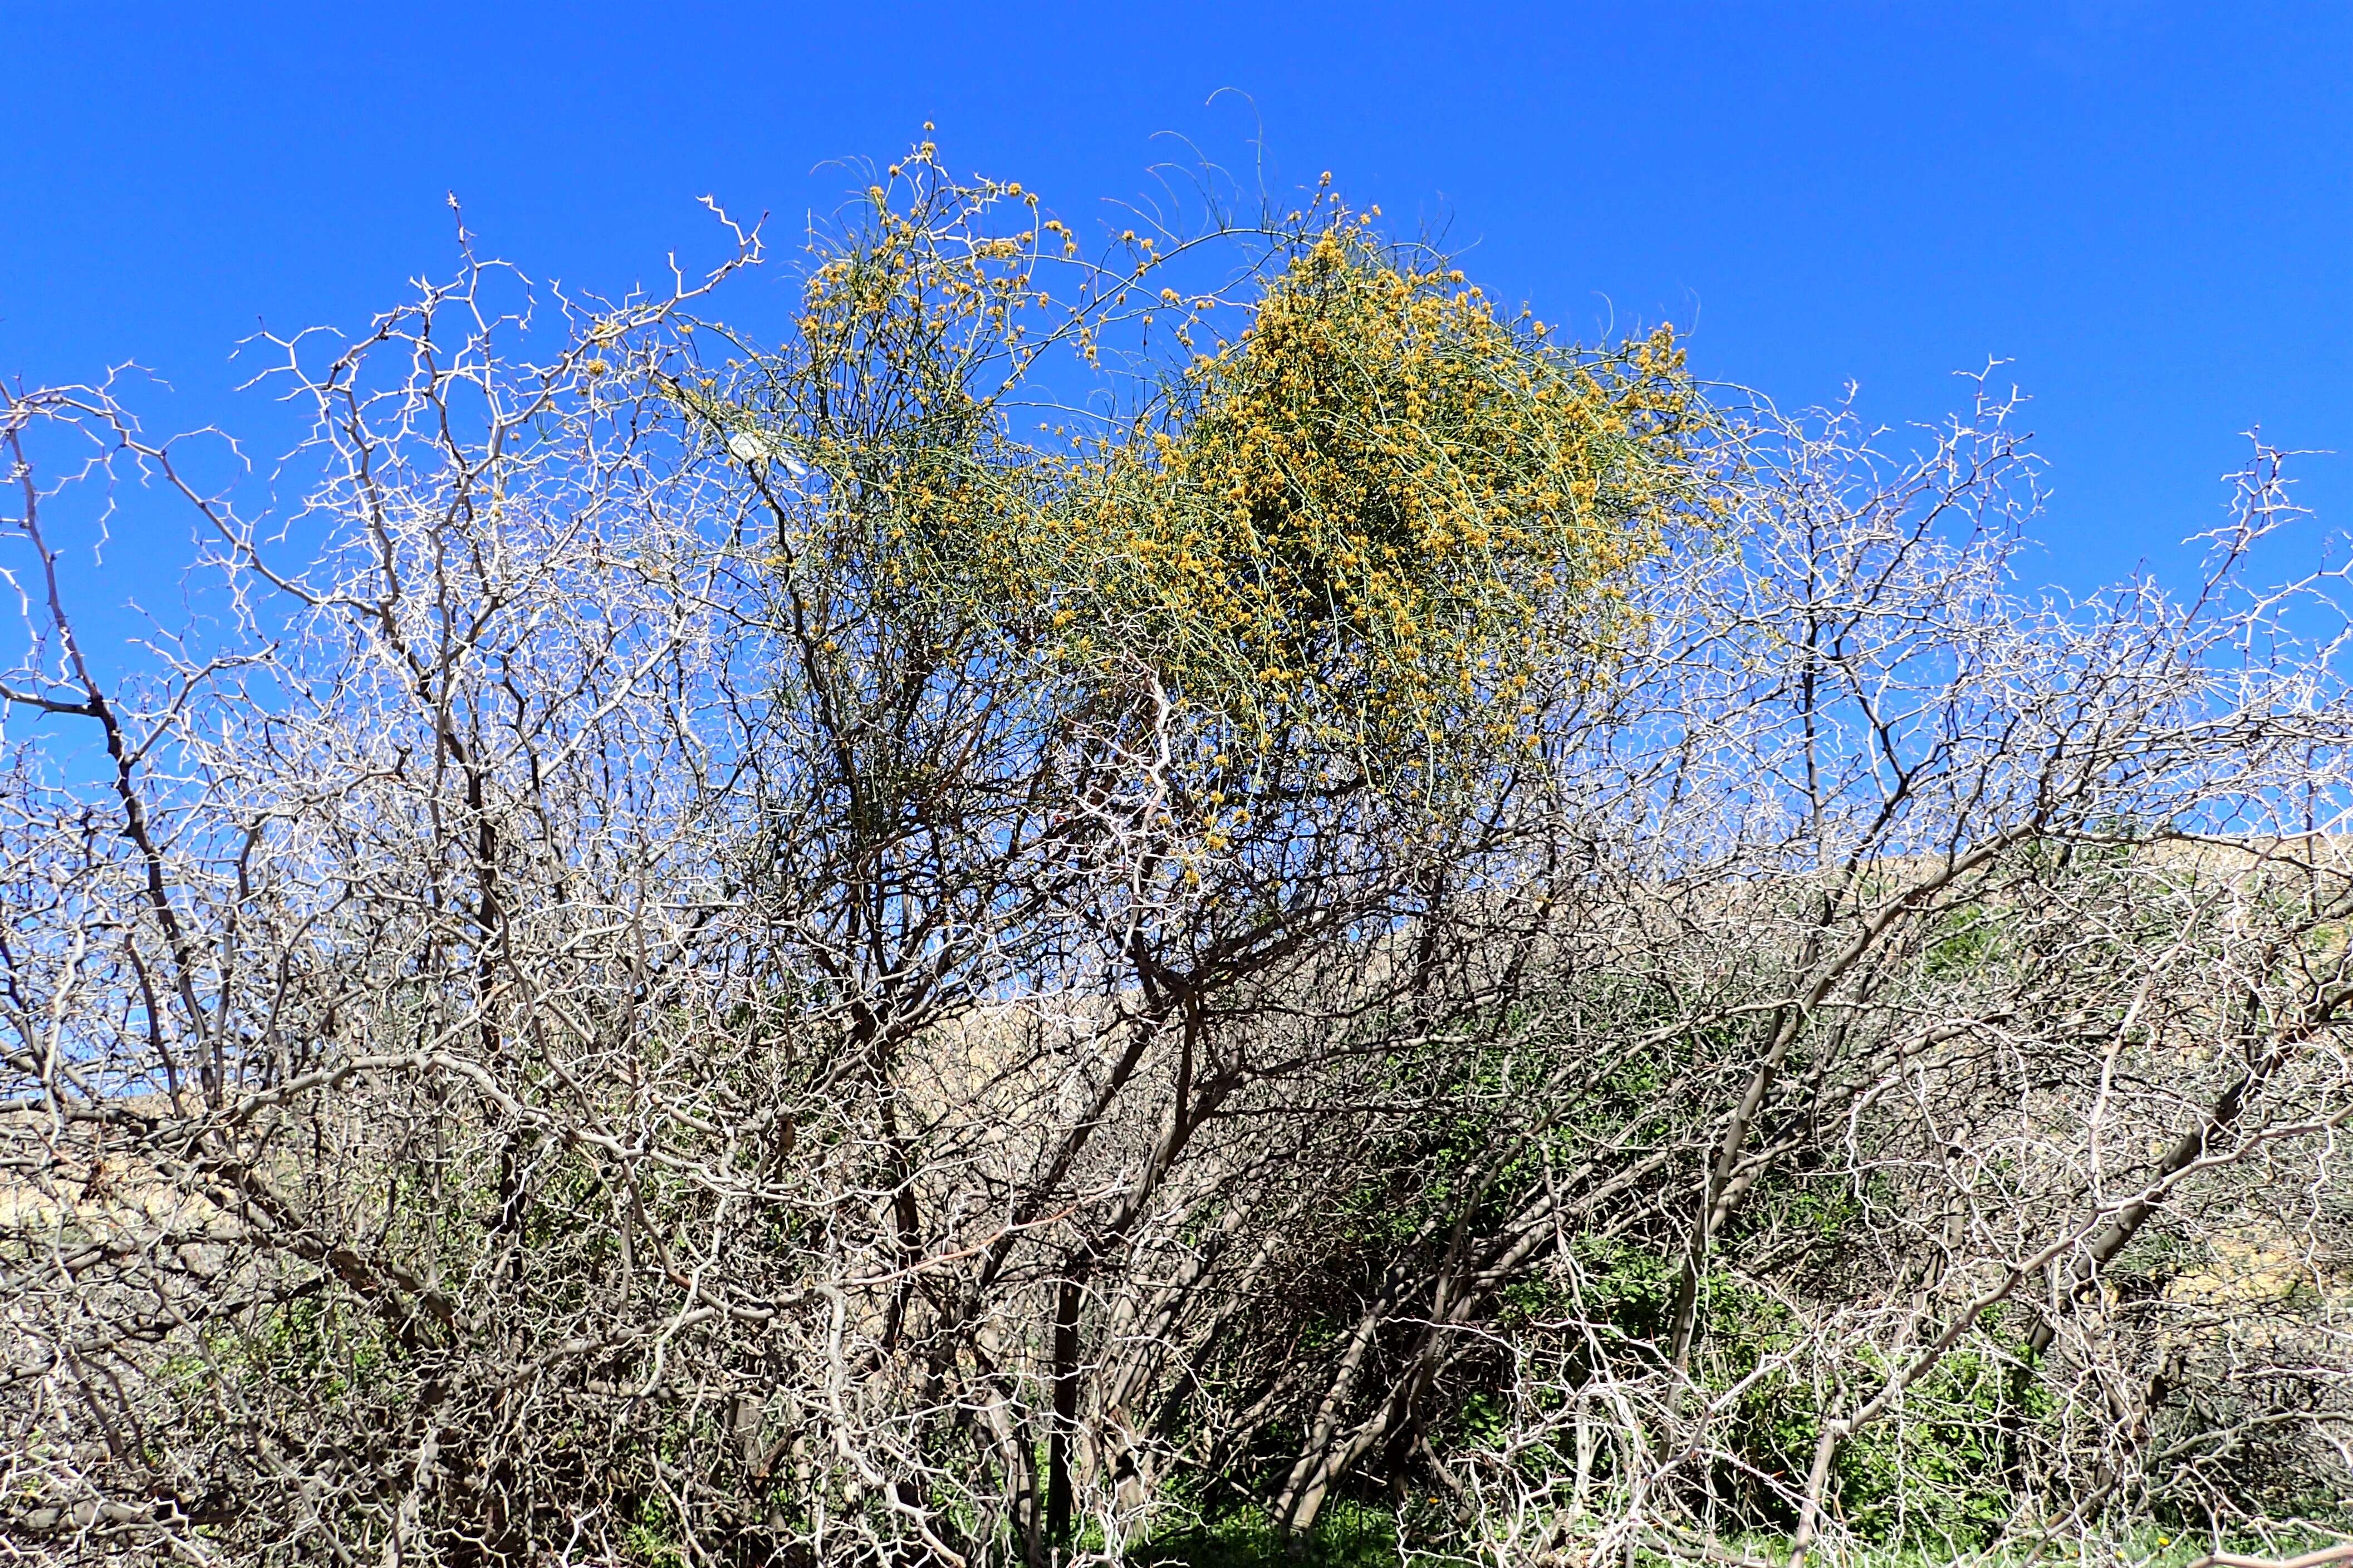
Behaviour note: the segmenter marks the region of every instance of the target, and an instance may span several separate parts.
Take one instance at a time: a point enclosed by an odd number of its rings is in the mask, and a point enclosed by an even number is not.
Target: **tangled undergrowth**
[[[2137,581],[2077,603],[2019,588],[2037,468],[1996,389],[1903,451],[1834,410],[1795,417],[1694,378],[1671,331],[1577,347],[1336,199],[1116,227],[1095,248],[1018,184],[955,178],[926,143],[818,237],[782,343],[716,325],[708,300],[761,246],[666,296],[546,298],[480,258],[332,355],[290,340],[282,386],[317,413],[294,512],[208,486],[105,386],[5,394],[10,567],[24,595],[0,812],[0,1543],[26,1563],[726,1565],[1088,1563],[2182,1563],[2222,1546],[2283,1557],[2347,1528],[2353,1344],[2348,699],[2334,571],[2264,574],[2295,513],[2275,453],[2254,454],[2193,594]],[[83,658],[71,543],[135,482],[191,508],[207,540],[196,627],[149,669],[110,684]]]

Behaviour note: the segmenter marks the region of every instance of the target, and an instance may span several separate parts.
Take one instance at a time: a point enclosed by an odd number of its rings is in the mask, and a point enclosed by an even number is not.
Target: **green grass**
[[[1293,1549],[1261,1511],[1252,1509],[1161,1532],[1130,1549],[1129,1561],[1142,1568],[1399,1568],[1395,1520],[1385,1510],[1341,1500],[1329,1505],[1308,1541]]]
[[[1261,1512],[1247,1510],[1163,1532],[1132,1548],[1127,1560],[1140,1568],[1402,1568],[1394,1517],[1367,1504],[1334,1504],[1305,1547],[1293,1553]],[[2183,1568],[2211,1550],[2207,1539],[2144,1526],[2118,1535],[2089,1540],[2051,1541],[2039,1549],[2021,1540],[1990,1552],[1953,1552],[1918,1545],[1834,1548],[1813,1557],[1816,1568]],[[1790,1543],[1781,1536],[1723,1538],[1717,1544],[1725,1552],[1776,1564],[1787,1563]],[[1643,1551],[1636,1558],[1642,1568],[1663,1568],[1699,1561]],[[2329,1542],[2317,1533],[2300,1543],[2283,1542],[2274,1551],[2281,1557]],[[2259,1542],[2226,1542],[2226,1549],[2269,1556]],[[1444,1561],[1448,1554],[1440,1546],[1415,1562]],[[1567,1545],[1569,1561],[1579,1556],[1574,1541]]]

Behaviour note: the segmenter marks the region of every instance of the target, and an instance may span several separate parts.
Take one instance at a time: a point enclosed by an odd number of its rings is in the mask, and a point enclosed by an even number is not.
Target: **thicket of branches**
[[[281,387],[314,415],[291,511],[248,510],[101,385],[8,394],[6,563],[26,612],[0,812],[0,1548],[27,1562],[947,1564],[1137,1560],[1262,1535],[1312,1552],[1338,1513],[1417,1553],[1486,1563],[2010,1554],[2174,1540],[2286,1552],[2348,1521],[2353,1342],[2348,703],[2330,572],[2257,588],[2250,560],[2295,511],[2261,451],[2189,597],[2139,581],[2081,603],[2023,593],[2011,574],[2035,471],[2003,399],[1906,442],[1695,386],[1669,335],[1577,349],[1321,193],[1296,213],[1136,225],[1092,252],[1018,186],[954,179],[924,147],[816,244],[792,341],[765,349],[710,320],[710,291],[760,249],[656,297],[566,300],[476,259],[351,342],[285,342]],[[78,527],[131,485],[193,509],[218,622],[110,685],[76,638]]]

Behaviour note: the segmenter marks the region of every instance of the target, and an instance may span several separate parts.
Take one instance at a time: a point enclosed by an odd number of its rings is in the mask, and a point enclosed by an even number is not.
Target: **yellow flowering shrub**
[[[1183,367],[1159,417],[1086,464],[1060,510],[1069,542],[1060,563],[1077,655],[1151,672],[1190,706],[1214,711],[1238,742],[1263,746],[1300,724],[1377,768],[1524,738],[1542,721],[1535,692],[1548,673],[1583,679],[1599,671],[1621,625],[1624,574],[1662,543],[1670,523],[1702,502],[1707,476],[1697,444],[1707,424],[1667,330],[1600,356],[1552,348],[1533,323],[1507,321],[1452,268],[1398,264],[1343,219],[1300,245],[1254,303],[1236,338]]]
[[[1683,517],[1705,513],[1712,422],[1667,329],[1600,353],[1555,345],[1526,315],[1509,320],[1443,260],[1380,245],[1369,223],[1328,195],[1261,231],[1264,262],[1226,288],[1177,289],[1187,242],[1120,233],[1104,260],[1074,260],[1076,237],[1018,185],[950,179],[928,143],[873,188],[805,279],[797,342],[731,366],[729,384],[683,395],[765,487],[777,477],[755,458],[772,447],[819,477],[789,504],[772,493],[777,563],[824,630],[809,636],[875,699],[909,679],[904,641],[976,659],[964,679],[1025,679],[1069,694],[1092,725],[1125,729],[1173,705],[1210,773],[1282,791],[1304,779],[1413,794],[1535,744],[1562,699],[1602,679],[1627,623],[1626,580]],[[1136,373],[1110,384],[1137,412],[1113,422],[1071,413],[1050,443],[1016,438],[1013,408],[1073,403],[1058,372],[1104,384],[1103,362],[1124,329]],[[1076,280],[1060,299],[1041,279],[1059,267]]]
[[[751,438],[818,480],[818,490],[797,484],[798,504],[780,510],[777,559],[834,595],[837,609],[934,606],[1004,621],[1006,586],[1033,580],[1020,562],[1058,465],[1053,458],[1007,438],[1000,405],[1054,334],[1032,332],[1032,321],[1052,303],[1036,283],[1036,262],[1053,228],[1018,183],[949,181],[928,142],[865,193],[851,224],[803,279],[797,341],[777,353],[750,354],[696,406],[717,429]],[[775,468],[757,465],[754,477],[776,485]]]

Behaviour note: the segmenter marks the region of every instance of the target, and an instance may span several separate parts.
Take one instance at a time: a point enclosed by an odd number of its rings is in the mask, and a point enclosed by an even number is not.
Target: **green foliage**
[[[1340,1499],[1325,1509],[1315,1530],[1303,1540],[1291,1540],[1274,1528],[1262,1510],[1252,1508],[1224,1512],[1173,1529],[1158,1531],[1129,1548],[1129,1561],[1143,1568],[1396,1568],[1400,1563],[1397,1517],[1384,1509]]]

